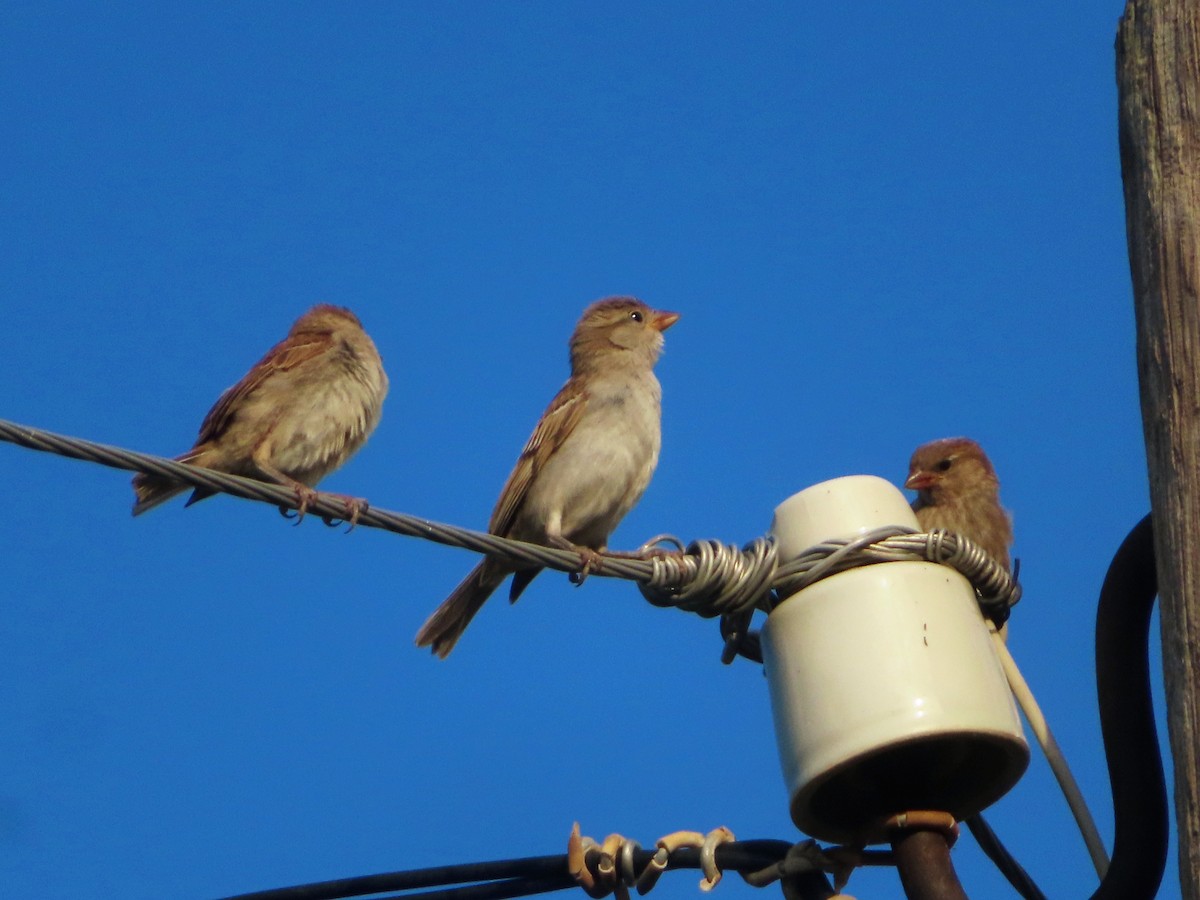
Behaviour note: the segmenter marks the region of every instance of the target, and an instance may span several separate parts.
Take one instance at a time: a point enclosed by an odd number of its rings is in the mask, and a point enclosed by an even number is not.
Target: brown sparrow
[[[918,495],[912,506],[921,528],[927,531],[938,528],[960,533],[972,540],[1006,569],[1010,569],[1010,548],[1013,538],[1011,519],[999,501],[999,483],[991,463],[980,446],[969,438],[959,437],[933,441],[918,448],[912,455],[905,487],[917,491]]]
[[[605,548],[609,535],[644,493],[656,466],[660,448],[661,388],[652,371],[663,346],[663,332],[680,318],[676,313],[653,310],[635,298],[617,297],[597,301],[585,310],[570,339],[571,375],[540,419],[503,488],[489,523],[489,531],[496,535],[580,552],[585,570]],[[440,657],[447,656],[475,614],[509,574],[514,574],[509,600],[515,601],[541,568],[515,569],[511,564],[488,557],[479,564],[426,621],[416,637],[417,646],[428,646]]]
[[[348,309],[320,303],[298,318],[284,340],[272,348],[240,381],[225,391],[204,418],[194,447],[175,459],[219,471],[288,485],[296,490],[300,518],[315,495],[313,487],[325,476],[339,467],[363,445],[378,423],[389,383],[379,354],[356,316]],[[139,473],[132,481],[136,496],[133,512],[135,517],[186,490],[188,485],[162,477]],[[347,517],[353,524],[365,502],[345,496]],[[186,506],[212,495],[213,491],[197,487]]]

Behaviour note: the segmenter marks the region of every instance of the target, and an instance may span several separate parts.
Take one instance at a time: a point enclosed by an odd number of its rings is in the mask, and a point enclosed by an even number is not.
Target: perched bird
[[[495,535],[578,551],[586,568],[605,547],[610,534],[643,494],[656,466],[660,449],[661,387],[652,371],[663,346],[663,332],[678,320],[678,313],[653,310],[635,298],[617,297],[597,301],[585,310],[570,339],[570,376],[540,419],[503,488],[489,522],[489,531]],[[429,646],[437,656],[445,658],[479,609],[509,574],[515,574],[509,596],[513,602],[540,571],[539,567],[520,569],[489,557],[482,561],[427,620],[416,637],[417,646]]]
[[[999,482],[990,461],[977,443],[965,437],[939,439],[923,445],[912,454],[905,487],[919,492],[912,506],[920,526],[927,531],[938,528],[960,533],[972,540],[1006,569],[1010,569],[1010,548],[1013,538],[1011,518],[999,501]]]
[[[225,391],[204,418],[194,447],[175,459],[199,466],[290,486],[296,490],[300,517],[315,495],[314,485],[341,465],[364,444],[378,423],[389,383],[376,347],[351,310],[320,303],[298,318],[284,340],[272,348],[240,381]],[[132,481],[136,497],[132,515],[139,515],[188,489],[188,485],[161,476],[138,474]],[[347,517],[353,524],[365,502],[345,496]],[[186,504],[191,505],[215,492],[197,487]]]

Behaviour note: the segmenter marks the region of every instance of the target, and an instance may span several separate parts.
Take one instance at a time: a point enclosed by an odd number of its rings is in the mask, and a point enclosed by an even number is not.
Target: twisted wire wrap
[[[736,547],[711,540],[692,541],[682,555],[656,556],[650,559],[652,566],[650,580],[639,582],[639,588],[645,600],[658,607],[675,607],[707,618],[752,610],[768,595],[778,566],[776,545],[772,539],[760,537],[746,544],[740,552]]]
[[[901,526],[885,526],[849,540],[829,540],[810,547],[795,559],[779,568],[775,578],[774,588],[777,599],[781,600],[825,577],[860,566],[899,561],[928,561],[947,565],[961,573],[977,591],[980,605],[988,617],[1001,624],[1007,619],[1009,609],[1019,601],[1022,589],[1009,571],[993,559],[974,542],[961,534],[940,529],[925,533]]]
[[[775,542],[768,537],[759,537],[740,548],[711,540],[694,541],[683,551],[667,552],[643,549],[643,558],[607,554],[591,574],[635,581],[647,601],[659,607],[674,607],[706,617],[722,616],[722,634],[735,632],[747,638],[750,617],[756,609],[768,610],[773,603],[825,577],[859,566],[894,561],[926,560],[954,567],[974,585],[986,615],[1001,625],[1020,596],[1020,587],[1011,574],[966,537],[939,529],[927,534],[891,525],[850,540],[830,540],[810,548],[794,560],[780,567]],[[207,469],[165,458],[58,434],[0,419],[0,441],[130,471],[146,472],[212,490],[295,510],[299,501],[293,488]],[[509,539],[369,506],[359,514],[358,524],[490,555],[523,567],[540,566],[571,573],[579,571],[581,560],[576,552]],[[339,496],[317,493],[308,510],[331,521],[345,515],[345,504]],[[660,538],[669,541],[682,548],[677,538]]]

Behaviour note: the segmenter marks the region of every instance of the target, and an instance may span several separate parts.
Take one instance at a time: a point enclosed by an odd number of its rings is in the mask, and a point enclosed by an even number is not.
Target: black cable
[[[339,900],[389,891],[401,891],[452,884],[459,884],[507,879],[530,879],[567,874],[566,856],[555,855],[433,867],[332,880],[302,885],[258,891],[229,897],[224,900]],[[567,876],[570,885],[575,882]]]
[[[423,900],[493,900],[576,887],[567,870],[567,858],[564,854],[435,867],[347,878],[266,890],[232,896],[224,900],[338,900],[392,891],[406,891],[448,885],[467,886],[401,896]],[[714,855],[722,871],[755,871],[768,867],[783,858],[792,845],[785,840],[747,840],[718,845]],[[680,848],[671,855],[667,869],[700,868],[700,851],[695,848]],[[654,856],[653,850],[641,850],[634,854],[634,865],[640,872]],[[814,873],[821,882],[827,883],[821,873]]]
[[[981,814],[977,814],[966,819],[965,823],[978,845],[1024,900],[1046,900],[1044,894],[1025,870],[1005,846]]]
[[[1103,740],[1107,758],[1114,807],[1115,835],[1111,862],[1106,875],[1091,900],[1152,900],[1156,894],[1166,866],[1169,822],[1166,790],[1150,692],[1148,647],[1151,615],[1157,591],[1152,521],[1148,514],[1128,535],[1114,557],[1102,586],[1097,613],[1096,640],[1097,687]]]
[[[556,877],[549,878],[517,878],[416,893],[402,893],[373,898],[373,900],[509,900],[515,898],[568,889],[577,888],[576,882],[565,872]]]

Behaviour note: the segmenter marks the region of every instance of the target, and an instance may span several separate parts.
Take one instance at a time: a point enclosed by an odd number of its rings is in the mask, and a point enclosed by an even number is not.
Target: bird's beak
[[[680,314],[674,312],[655,310],[652,315],[651,320],[651,325],[660,332],[664,332],[680,318]]]
[[[905,482],[904,487],[911,490],[923,490],[929,488],[935,481],[933,474],[927,471],[919,471],[911,473]]]

